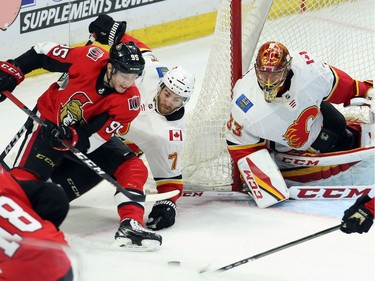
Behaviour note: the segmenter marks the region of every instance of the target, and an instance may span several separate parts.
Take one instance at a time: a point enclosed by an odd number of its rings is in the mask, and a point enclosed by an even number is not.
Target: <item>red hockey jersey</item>
[[[66,254],[58,245],[67,246],[63,233],[57,229],[51,222],[41,219],[33,210],[30,202],[23,190],[11,176],[0,166],[0,280],[13,281],[27,281],[32,280],[55,281],[60,279],[67,274],[71,267],[70,261]],[[45,248],[43,242],[54,246]]]
[[[110,139],[118,130],[122,131],[126,131],[131,121],[139,114],[140,108],[140,94],[137,88],[134,84],[126,89],[124,93],[118,93],[103,84],[103,77],[104,77],[109,56],[108,52],[101,48],[94,45],[71,48],[65,45],[58,45],[54,43],[40,43],[33,47],[37,55],[46,57],[42,60],[42,68],[55,72],[60,72],[65,71],[69,73],[69,81],[62,87],[57,83],[52,84],[49,88],[37,101],[37,106],[43,118],[47,118],[57,124],[62,124],[66,126],[75,125],[85,125],[94,117],[100,115],[105,112],[109,115],[108,119],[100,128],[96,128],[97,140],[104,142]],[[35,52],[29,52],[34,56]]]

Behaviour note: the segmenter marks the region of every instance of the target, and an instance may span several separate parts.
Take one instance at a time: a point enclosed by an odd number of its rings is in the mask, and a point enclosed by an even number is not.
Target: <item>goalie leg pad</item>
[[[249,188],[258,207],[265,208],[285,200],[289,198],[289,191],[279,169],[266,149],[261,149],[242,158],[238,161],[238,168],[246,184]]]

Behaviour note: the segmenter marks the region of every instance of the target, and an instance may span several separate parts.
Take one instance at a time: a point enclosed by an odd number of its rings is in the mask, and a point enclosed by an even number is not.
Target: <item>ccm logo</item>
[[[22,76],[21,74],[17,69],[12,67],[9,65],[5,63],[4,62],[1,66],[1,68],[5,69],[5,71],[14,75],[17,79],[22,81],[24,78],[23,74]]]
[[[203,192],[183,192],[183,195],[181,196],[186,197],[201,197],[203,194]]]
[[[297,192],[296,197],[299,198],[303,199],[320,198],[330,199],[341,198],[356,198],[360,196],[360,195],[369,194],[371,190],[371,188],[360,189],[356,188],[324,188],[318,187],[320,188],[307,188],[299,189]]]
[[[243,170],[243,172],[246,176],[245,175],[245,180],[250,188],[252,189],[252,195],[259,199],[262,198],[263,198],[261,191],[260,192],[259,187],[254,178],[252,175],[252,172],[249,170]]]
[[[314,160],[316,161],[311,160],[301,159],[296,159],[285,157],[284,156],[281,160],[282,162],[299,166],[317,166],[319,164],[319,160]]]

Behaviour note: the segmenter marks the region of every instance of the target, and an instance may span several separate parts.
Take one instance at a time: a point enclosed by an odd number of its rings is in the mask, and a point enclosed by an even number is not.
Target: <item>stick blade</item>
[[[162,200],[169,199],[179,194],[181,192],[177,190],[172,190],[174,191],[164,192],[165,193],[148,194],[147,193],[145,202],[154,202]]]

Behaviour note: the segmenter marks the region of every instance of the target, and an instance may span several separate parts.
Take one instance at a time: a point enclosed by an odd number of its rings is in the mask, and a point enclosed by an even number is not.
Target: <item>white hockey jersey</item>
[[[146,63],[144,74],[136,82],[141,94],[141,112],[132,122],[128,131],[124,134],[119,136],[134,149],[133,143],[143,152],[146,158],[153,176],[157,180],[157,186],[170,183],[182,186],[182,179],[175,179],[181,176],[181,158],[185,140],[185,125],[182,117],[184,109],[178,111],[169,116],[162,116],[156,112],[154,99],[157,93],[158,84],[160,80],[168,70],[166,66],[162,64],[153,56],[152,52],[147,52],[143,54]]]
[[[227,129],[226,136],[227,140],[235,144],[244,145],[250,145],[258,143],[261,139],[275,142],[276,149],[280,151],[285,151],[293,149],[298,150],[307,150],[315,140],[320,132],[322,127],[323,117],[320,111],[320,103],[331,93],[335,78],[329,66],[321,62],[320,60],[306,52],[291,52],[292,61],[291,64],[291,69],[293,73],[289,89],[282,97],[282,101],[267,103],[264,99],[264,95],[257,82],[254,68],[249,70],[236,84],[233,90],[233,98],[230,109],[231,117],[227,124]]]

